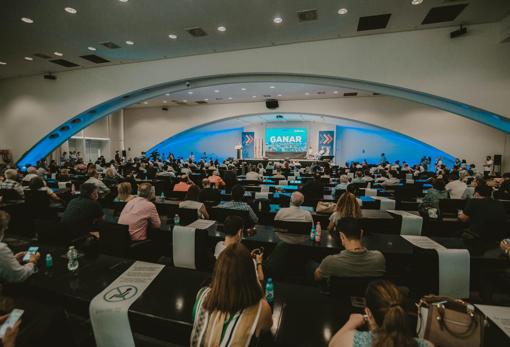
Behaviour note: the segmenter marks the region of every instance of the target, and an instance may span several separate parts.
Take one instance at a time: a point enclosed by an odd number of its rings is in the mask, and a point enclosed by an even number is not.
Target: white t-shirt
[[[450,182],[445,186],[446,190],[450,193],[450,198],[453,199],[461,199],[467,187],[466,183],[463,182],[459,180],[455,180]]]
[[[194,209],[198,210],[197,211],[198,217],[201,218],[203,217],[202,212],[205,207],[203,203],[191,200],[186,200],[179,203],[179,208]]]

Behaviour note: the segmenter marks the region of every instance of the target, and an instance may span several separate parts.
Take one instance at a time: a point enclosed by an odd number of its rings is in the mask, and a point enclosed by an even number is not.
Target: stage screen
[[[307,152],[307,128],[266,128],[266,151],[271,152]]]

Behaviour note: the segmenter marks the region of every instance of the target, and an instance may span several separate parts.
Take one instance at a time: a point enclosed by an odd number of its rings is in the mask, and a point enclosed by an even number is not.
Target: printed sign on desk
[[[253,132],[242,132],[242,157],[243,159],[250,158],[254,158],[254,151],[255,137],[255,133]]]
[[[319,131],[319,147],[318,149],[321,156],[333,156],[334,154],[334,131]]]

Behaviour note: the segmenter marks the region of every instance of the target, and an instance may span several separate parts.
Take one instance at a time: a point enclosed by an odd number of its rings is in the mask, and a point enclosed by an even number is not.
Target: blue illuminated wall
[[[169,138],[148,151],[147,155],[156,150],[166,158],[171,151],[176,158],[181,157],[187,159],[192,151],[196,159],[200,159],[203,152],[206,152],[208,157],[215,159],[222,160],[226,158],[235,156],[235,151],[234,147],[240,143],[243,129],[242,128],[214,129],[210,129],[204,128],[195,128],[176,135]]]
[[[396,160],[405,161],[412,165],[419,163],[420,159],[425,155],[432,157],[434,163],[437,157],[441,157],[446,165],[450,167],[454,164],[454,157],[448,154],[422,142],[404,135],[383,129],[367,129],[336,126],[336,147],[337,163],[348,161],[361,161],[365,159],[370,163],[378,163],[380,159],[380,154],[385,153],[387,160],[393,162]]]

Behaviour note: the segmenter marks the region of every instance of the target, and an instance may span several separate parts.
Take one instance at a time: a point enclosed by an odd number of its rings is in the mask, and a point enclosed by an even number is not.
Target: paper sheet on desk
[[[136,261],[131,267],[122,274],[92,300],[89,307],[91,322],[97,347],[136,347],[131,330],[128,315],[129,308],[142,294],[157,276],[164,267],[163,265]]]
[[[402,221],[400,235],[421,235],[422,231],[423,217],[412,214],[406,211],[394,210],[386,210],[388,212],[402,216]]]
[[[377,196],[377,189],[365,188],[365,196]]]
[[[510,338],[510,307],[495,306],[487,305],[475,305],[480,311],[492,321]]]
[[[417,247],[425,249],[433,249],[438,253],[439,273],[439,295],[449,296],[456,298],[465,298],[469,297],[470,279],[470,255],[468,250],[462,249],[448,249],[436,242],[425,236],[405,235],[400,236]]]

